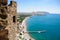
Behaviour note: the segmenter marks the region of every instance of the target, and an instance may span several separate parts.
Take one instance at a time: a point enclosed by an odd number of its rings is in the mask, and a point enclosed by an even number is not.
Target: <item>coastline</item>
[[[25,39],[30,40],[35,40],[31,37],[30,36],[28,33],[26,23],[27,19],[31,18],[30,17],[26,17],[23,21],[21,27],[23,27],[23,31],[24,31],[23,35]]]

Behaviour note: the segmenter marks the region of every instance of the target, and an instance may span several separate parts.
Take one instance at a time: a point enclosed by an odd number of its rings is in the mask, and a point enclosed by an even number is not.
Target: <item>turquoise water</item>
[[[35,39],[36,40],[60,40],[60,14],[46,14],[48,15],[40,16],[31,16],[27,21],[27,30],[30,31],[36,31],[47,30],[44,32],[40,33],[36,32],[32,33],[29,33],[31,37]]]

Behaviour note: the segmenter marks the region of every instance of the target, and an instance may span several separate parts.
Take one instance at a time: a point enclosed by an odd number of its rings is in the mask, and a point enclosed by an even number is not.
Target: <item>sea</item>
[[[27,20],[26,25],[27,23],[27,30],[30,36],[36,40],[60,40],[60,14],[48,14],[44,15],[39,15],[29,16],[31,17]],[[45,30],[44,32],[39,32],[41,33],[37,32],[32,32],[34,31],[42,31]],[[31,32],[29,32],[30,30]]]

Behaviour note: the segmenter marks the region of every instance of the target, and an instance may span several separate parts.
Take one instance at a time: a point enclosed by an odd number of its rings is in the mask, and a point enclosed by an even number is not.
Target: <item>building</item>
[[[10,4],[8,6],[8,0],[0,0],[0,40],[17,40],[16,33],[17,35],[17,3],[14,1],[10,1]]]

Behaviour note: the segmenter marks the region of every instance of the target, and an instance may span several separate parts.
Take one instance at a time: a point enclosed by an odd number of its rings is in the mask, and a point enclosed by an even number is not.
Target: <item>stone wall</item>
[[[9,40],[8,37],[8,29],[4,29],[6,28],[8,24],[7,25],[8,21],[7,23],[7,15],[8,17],[7,13],[7,9],[8,11],[7,6],[7,0],[0,0],[0,40]]]
[[[0,30],[0,40],[9,40],[8,37],[8,30],[6,29],[2,30]]]
[[[13,1],[12,0],[8,6],[7,3],[9,1],[5,0],[0,0],[0,40],[17,40],[16,33],[17,35],[17,6],[16,2]]]

